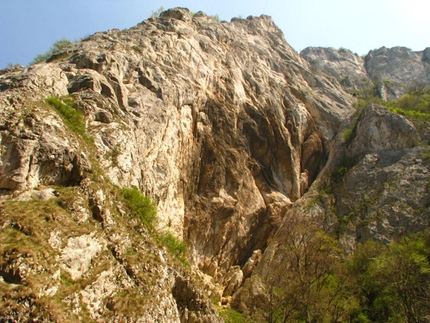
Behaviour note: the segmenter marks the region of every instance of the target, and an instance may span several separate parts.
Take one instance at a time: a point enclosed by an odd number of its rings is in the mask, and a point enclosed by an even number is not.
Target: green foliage
[[[332,175],[332,180],[336,183],[341,181],[346,173],[355,165],[356,161],[355,159],[349,156],[343,156],[341,160],[340,165],[337,169]]]
[[[186,256],[186,246],[184,242],[179,240],[173,236],[170,232],[167,232],[162,234],[159,238],[161,243],[165,246],[170,254],[176,257],[180,260],[185,264],[187,263]]]
[[[135,51],[141,54],[142,54],[142,50],[136,45],[133,45],[131,48]]]
[[[407,94],[403,95],[395,104],[400,108],[406,110],[412,110],[424,112],[429,113],[430,111],[430,89],[426,88],[427,89],[417,89],[413,90]]]
[[[430,302],[430,230],[407,237],[398,242],[394,242],[387,246],[371,241],[359,246],[349,262],[351,276],[356,280],[357,290],[361,298],[361,305],[364,313],[371,321],[388,322],[427,322],[426,318],[428,306]]]
[[[186,253],[186,246],[184,242],[177,239],[169,232],[155,233],[153,229],[154,229],[156,223],[157,209],[156,203],[147,196],[144,196],[135,186],[130,188],[122,188],[120,191],[125,201],[130,209],[141,221],[159,243],[163,245],[171,255],[179,259],[182,263],[187,264]]]
[[[219,313],[225,323],[249,323],[250,321],[245,315],[231,308],[227,308],[225,309],[219,310]]]
[[[61,99],[54,97],[49,97],[44,101],[52,106],[62,117],[65,123],[69,128],[72,131],[82,136],[85,136],[85,119],[81,111],[77,109],[75,102],[71,96],[66,96]]]
[[[155,18],[159,17],[162,12],[164,11],[164,7],[162,6],[157,9],[159,10],[153,11],[152,12],[150,18]]]
[[[397,100],[386,101],[378,97],[377,96],[376,86],[372,86],[356,94],[359,98],[358,105],[358,109],[362,109],[367,105],[371,103],[375,103],[383,106],[393,112],[404,116],[412,122],[419,131],[426,132],[428,131],[430,118],[430,88],[419,88],[412,90]],[[384,84],[391,85],[390,81],[384,80]]]
[[[286,221],[285,229],[280,233],[282,240],[275,256],[276,262],[276,268],[266,280],[265,288],[268,292],[268,296],[259,314],[264,322],[348,322],[356,313],[360,313],[359,302],[352,291],[351,284],[347,271],[343,265],[341,252],[337,245],[337,241],[331,236],[321,231],[318,225],[310,218],[304,218],[299,215],[290,214]]]
[[[393,84],[393,82],[389,80],[384,80],[382,81],[384,85],[385,84],[387,86],[392,86]]]
[[[62,38],[54,43],[50,48],[49,50],[42,54],[37,55],[30,64],[34,64],[39,63],[45,61],[49,58],[54,54],[60,51],[73,43],[73,42],[68,39],[64,38]]]
[[[345,129],[342,133],[344,142],[348,143],[352,136],[353,130],[352,128],[349,128]]]
[[[430,89],[416,89],[402,96],[399,100],[395,101],[389,101],[386,105],[390,110],[396,113],[415,118],[419,120],[428,121],[430,120]]]
[[[359,106],[363,107],[369,103],[371,103],[376,100],[378,104],[380,102],[378,101],[386,102],[380,98],[379,99],[378,93],[378,89],[377,85],[369,84],[368,86],[360,90],[355,90],[352,94],[357,97],[359,98]]]
[[[338,168],[336,172],[336,176],[339,178],[343,177],[348,171],[349,170],[348,167],[344,166],[342,166]]]
[[[413,117],[424,120],[429,121],[430,119],[430,113],[426,113],[419,111],[411,109],[412,110],[407,110],[400,108],[395,107],[390,109],[391,111],[401,115]]]
[[[354,254],[346,258],[340,251],[334,238],[323,232],[310,219],[296,218],[286,219],[289,228],[281,232],[283,239],[274,258],[277,262],[275,271],[265,278],[267,297],[256,316],[264,322],[345,322],[367,323],[372,322],[428,322],[428,304],[430,304],[430,229],[424,231],[385,245],[371,240],[358,246]]]
[[[221,20],[218,14],[214,14],[216,15],[211,15],[210,17],[217,22],[220,22]]]
[[[156,204],[148,197],[143,195],[135,186],[131,188],[124,188],[120,190],[124,199],[129,207],[139,218],[145,225],[147,228],[152,229],[155,221],[157,212],[156,208]]]

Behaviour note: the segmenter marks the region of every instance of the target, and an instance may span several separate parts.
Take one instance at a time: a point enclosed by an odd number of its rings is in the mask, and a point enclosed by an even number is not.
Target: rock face
[[[429,49],[427,49],[422,52],[414,52],[407,48],[403,47],[396,47],[389,49],[383,47],[379,49],[369,52],[365,59],[366,69],[369,75],[373,80],[381,82],[379,91],[383,99],[397,98],[406,93],[410,89],[416,87],[422,87],[428,85],[430,81],[430,76],[428,73],[430,66],[428,59],[425,56]]]
[[[311,47],[307,47],[300,53],[312,66],[315,71],[321,71],[336,78],[342,85],[345,89],[352,93],[353,92],[367,87],[372,84],[372,80],[369,76],[366,69],[366,65],[363,59],[349,50],[341,48],[342,49],[337,50],[333,48]]]
[[[269,250],[289,211],[299,212],[346,155],[355,161],[335,188],[328,204],[305,209],[311,213],[320,214],[336,224],[338,214],[332,214],[331,202],[344,215],[368,200],[364,191],[376,192],[371,207],[356,215],[342,237],[345,249],[354,247],[355,220],[372,218],[377,209],[384,207],[384,219],[389,225],[372,224],[357,232],[358,240],[379,234],[387,239],[428,225],[428,213],[419,220],[407,212],[427,206],[426,184],[428,164],[413,125],[403,118],[377,106],[368,106],[358,119],[350,141],[344,143],[342,133],[353,121],[355,98],[344,90],[336,78],[351,75],[349,90],[360,89],[372,80],[367,69],[370,65],[348,51],[307,50],[307,57],[326,57],[316,66],[332,76],[313,72],[310,64],[290,47],[270,17],[251,17],[219,23],[201,12],[191,16],[187,9],[174,8],[125,31],[113,30],[95,34],[54,55],[46,62],[29,67],[5,70],[0,73],[0,102],[2,219],[0,276],[1,297],[9,300],[0,310],[0,320],[24,321],[30,314],[40,320],[118,322],[222,322],[209,300],[228,300],[241,289],[259,297],[262,291],[252,273],[267,265],[265,250]],[[158,216],[155,229],[147,228],[133,216],[118,187],[134,186],[157,203]],[[159,236],[164,232],[186,244],[189,266],[183,264],[161,245]],[[58,98],[55,108],[45,101],[49,96]],[[394,207],[389,203],[398,197],[404,199]],[[400,179],[403,184],[394,190],[391,186]],[[245,305],[249,297],[235,298]],[[364,177],[359,183],[354,173]],[[384,179],[378,187],[373,181]],[[411,184],[419,177],[419,185]]]
[[[302,56],[311,63],[316,70],[335,77],[344,87],[350,93],[369,89],[373,86],[377,94],[385,100],[390,100],[399,98],[408,91],[416,87],[424,87],[430,83],[430,58],[429,60],[430,47],[421,52],[416,52],[404,47],[385,48],[385,47],[375,50],[371,50],[366,56],[360,57],[348,50],[344,49],[337,50],[332,48],[308,47],[301,52]]]

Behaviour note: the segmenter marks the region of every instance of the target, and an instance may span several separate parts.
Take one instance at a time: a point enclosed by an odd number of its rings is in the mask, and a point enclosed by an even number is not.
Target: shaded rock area
[[[290,213],[322,218],[327,232],[338,232],[342,247],[347,252],[353,251],[357,242],[372,239],[387,241],[411,232],[416,232],[429,225],[428,148],[421,143],[414,125],[404,118],[376,105],[369,105],[357,116],[353,92],[385,80],[387,98],[400,96],[398,84],[428,84],[428,50],[418,54],[404,49],[383,49],[371,52],[365,60],[347,50],[308,48],[298,55],[286,42],[281,31],[268,16],[235,18],[230,22],[218,22],[200,11],[193,16],[186,8],[173,8],[126,30],[111,30],[94,34],[53,55],[48,61],[25,68],[6,69],[0,72],[0,120],[1,142],[0,187],[0,276],[0,321],[11,322],[223,322],[212,303],[230,303],[246,313],[263,301],[268,294],[263,285],[274,260]],[[154,227],[146,226],[131,210],[121,193],[124,187],[135,187],[157,204],[157,220]],[[186,244],[186,260],[177,257],[160,239],[168,233],[172,240]],[[405,66],[392,67],[393,55],[404,56]],[[46,102],[49,97],[57,98],[61,109]],[[350,129],[351,135],[345,140],[344,129]]]

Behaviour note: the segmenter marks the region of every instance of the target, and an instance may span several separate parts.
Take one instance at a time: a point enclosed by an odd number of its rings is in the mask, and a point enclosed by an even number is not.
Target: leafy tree
[[[54,54],[60,51],[66,47],[72,44],[73,42],[66,38],[62,38],[54,43],[50,48],[49,50],[42,54],[37,55],[30,64],[34,64],[39,63],[45,61],[49,58]]]
[[[357,279],[357,288],[361,296],[363,309],[369,319],[373,321],[384,322],[404,322],[413,323],[430,322],[429,306],[430,302],[430,230],[404,238],[399,242],[384,246],[375,242],[367,242],[363,245],[359,246],[351,262],[351,275]]]
[[[430,88],[425,88],[423,89],[415,89],[404,95],[398,100],[396,105],[405,110],[413,110],[430,113]]]
[[[275,263],[272,267],[276,268],[267,279],[268,298],[263,313],[263,317],[266,322],[334,322],[346,320],[358,306],[358,302],[348,288],[349,280],[348,272],[342,265],[342,254],[335,239],[326,233],[322,232],[313,219],[290,213],[282,232],[279,232],[280,242],[276,252]]]

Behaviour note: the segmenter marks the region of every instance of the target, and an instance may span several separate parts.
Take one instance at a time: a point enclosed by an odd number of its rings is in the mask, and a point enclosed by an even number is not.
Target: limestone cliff
[[[377,106],[368,106],[357,120],[354,96],[345,91],[337,79],[315,72],[310,64],[290,47],[270,17],[251,17],[220,23],[200,12],[192,16],[186,8],[168,10],[129,29],[97,33],[53,55],[48,61],[25,68],[6,69],[0,72],[1,187],[1,292],[0,321],[25,321],[27,317],[48,321],[215,322],[221,321],[211,303],[233,295],[248,277],[271,265],[266,250],[272,250],[290,212],[316,215],[327,220],[327,230],[332,230],[346,214],[355,213],[339,236],[346,251],[353,249],[356,241],[379,235],[386,239],[429,226],[428,162],[414,126],[404,118]],[[186,243],[188,265],[175,258],[151,230],[135,218],[120,193],[120,188],[134,186],[157,203],[158,214],[155,232],[167,232]],[[351,63],[358,75],[353,87],[365,86],[371,65],[348,54],[345,72]],[[353,161],[342,179],[332,183],[330,177],[346,155]],[[320,189],[332,184],[332,193],[321,195]],[[348,142],[344,140],[343,132],[354,127]],[[70,111],[82,112],[81,120]],[[367,226],[356,224],[365,218]]]
[[[373,91],[382,98],[386,100],[398,99],[410,90],[416,87],[426,87],[430,82],[430,47],[420,52],[416,52],[404,47],[399,47],[389,48],[383,47],[379,49],[369,51],[367,55],[361,57],[344,48],[337,50],[333,48],[308,47],[300,53],[313,67],[315,71],[318,71],[334,77],[342,84],[345,89],[351,93],[366,89]]]

